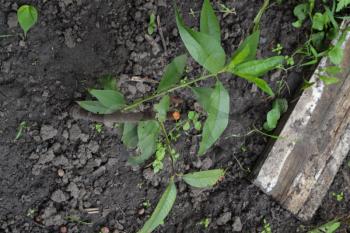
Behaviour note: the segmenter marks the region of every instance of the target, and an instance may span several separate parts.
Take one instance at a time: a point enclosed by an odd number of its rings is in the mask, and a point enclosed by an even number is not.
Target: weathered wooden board
[[[344,58],[342,64],[343,72],[336,76],[341,80],[338,84],[326,86],[319,79],[317,72],[321,72],[324,67],[329,65],[327,59],[323,59],[310,81],[316,83],[313,87],[305,90],[282,129],[280,135],[283,139],[277,140],[267,151],[266,158],[255,171],[254,183],[300,219],[306,221],[310,220],[321,203],[344,159],[350,150],[350,33],[343,45],[344,51]]]

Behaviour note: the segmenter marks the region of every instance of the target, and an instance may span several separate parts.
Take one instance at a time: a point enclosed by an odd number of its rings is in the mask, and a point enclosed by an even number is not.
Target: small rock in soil
[[[53,202],[61,203],[66,201],[67,199],[66,195],[65,194],[62,190],[56,190],[51,196],[51,200],[55,201]]]
[[[76,124],[74,124],[69,131],[69,139],[72,141],[77,141],[80,137],[81,133],[82,133],[78,125]]]
[[[216,222],[218,226],[219,225],[220,227],[220,225],[224,225],[231,220],[231,216],[232,216],[231,212],[227,212],[225,213],[224,213],[218,218]]]
[[[74,183],[72,182],[68,185],[67,190],[68,191],[70,192],[72,197],[76,199],[79,197],[79,189],[77,185]]]
[[[235,232],[241,232],[243,227],[240,217],[235,217],[234,224],[233,222],[232,228],[234,229],[231,229]]]
[[[58,169],[58,171],[57,172],[59,177],[63,177],[65,173],[63,169]]]
[[[60,233],[67,233],[68,231],[67,227],[65,226],[61,226],[60,229]]]
[[[41,136],[41,137],[44,141],[54,138],[57,134],[58,131],[56,129],[49,125],[43,125],[41,128],[40,132]]]
[[[13,12],[9,14],[7,20],[7,24],[10,29],[13,28],[15,28],[17,26],[18,22],[16,13]]]

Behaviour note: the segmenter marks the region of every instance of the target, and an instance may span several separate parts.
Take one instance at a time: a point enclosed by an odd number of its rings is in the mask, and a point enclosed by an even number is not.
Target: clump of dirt
[[[154,83],[135,81],[131,78],[136,75],[142,80],[159,80],[166,64],[175,56],[185,51],[176,28],[173,5],[171,0],[144,1],[108,0],[83,1],[79,0],[31,1],[0,0],[0,34],[12,34],[19,33],[15,15],[16,10],[21,4],[30,3],[39,8],[39,23],[29,33],[27,41],[15,36],[0,39],[0,178],[0,232],[59,232],[60,226],[67,226],[69,232],[97,232],[105,225],[115,233],[136,232],[143,224],[156,204],[168,179],[167,170],[155,175],[149,167],[131,168],[126,162],[131,153],[121,144],[118,129],[104,126],[101,133],[96,132],[93,122],[75,121],[69,115],[68,111],[75,101],[86,98],[86,89],[96,85],[98,78],[106,74],[119,76],[118,84],[129,100],[149,94],[155,87]],[[199,158],[193,152],[198,147],[199,135],[182,136],[177,146],[181,156],[178,168],[186,171],[221,167],[228,169],[226,179],[214,189],[196,190],[179,183],[179,194],[174,207],[166,223],[155,232],[254,232],[262,230],[262,220],[266,219],[271,225],[273,232],[297,232],[301,223],[248,181],[246,170],[252,167],[263,150],[267,140],[260,135],[238,138],[228,137],[233,134],[245,134],[254,124],[259,126],[263,123],[270,104],[256,88],[243,80],[226,75],[222,79],[231,96],[231,107],[230,124],[222,138],[206,156]],[[293,0],[285,4],[271,6],[262,19],[259,58],[272,55],[271,50],[280,42],[284,48],[284,53],[289,54],[306,38],[290,25],[293,20]],[[226,15],[219,13],[225,50],[231,54],[247,35],[262,1],[220,1],[225,5],[236,10],[236,14]],[[348,180],[349,168],[344,166],[312,224],[317,224],[350,210],[345,202],[335,202],[331,192],[345,191],[345,200],[349,199],[350,190],[341,188]],[[201,2],[178,1],[187,24],[197,26]],[[150,12],[159,15],[166,42],[166,52],[158,32],[152,37],[146,35]],[[186,100],[182,110],[193,109],[193,99],[187,90],[174,93]],[[21,138],[15,142],[16,130],[21,121],[26,121],[28,126]],[[279,77],[287,74],[276,72],[267,77],[271,85],[275,85]],[[198,65],[192,60],[188,68],[194,74],[201,72]],[[208,229],[197,223],[206,218],[211,220]],[[145,208],[143,203],[149,201],[152,208]],[[297,71],[293,71],[294,76],[303,76]],[[195,14],[193,18],[190,13],[191,8]]]

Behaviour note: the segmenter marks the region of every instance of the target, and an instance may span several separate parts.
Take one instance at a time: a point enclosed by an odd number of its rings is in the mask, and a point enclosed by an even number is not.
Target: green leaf
[[[288,104],[287,100],[283,98],[284,99],[279,98],[277,99],[273,102],[273,109],[277,109],[281,112],[279,113],[285,113],[288,109]]]
[[[303,3],[296,6],[293,11],[294,15],[299,19],[297,21],[293,23],[293,26],[297,28],[299,28],[303,25],[302,24],[306,18],[308,14],[309,7],[308,3]]]
[[[254,84],[263,91],[274,98],[275,94],[271,88],[266,81],[260,78],[253,77],[247,76],[243,77],[242,75],[241,77],[249,82]]]
[[[336,11],[337,12],[341,11],[342,10],[347,7],[350,3],[350,0],[338,0]]]
[[[229,69],[230,72],[241,77],[258,77],[263,75],[269,71],[275,69],[281,65],[283,64],[284,58],[283,56],[276,56],[265,59],[257,60],[255,60],[246,62],[238,65],[231,69]]]
[[[197,188],[205,188],[214,186],[225,174],[225,171],[221,169],[215,169],[213,170],[212,170],[197,172],[186,174],[182,177],[185,182],[190,185]]]
[[[317,12],[313,17],[312,22],[312,28],[320,31],[323,31],[323,29],[326,24],[325,17],[327,17],[327,16],[321,13]]]
[[[343,58],[343,51],[340,45],[338,45],[334,46],[328,53],[328,56],[333,64],[338,65],[340,64]]]
[[[209,35],[216,39],[220,44],[221,40],[221,35],[220,24],[210,3],[209,0],[204,0],[204,3],[201,11],[200,24],[200,30],[201,32]]]
[[[327,73],[328,74],[335,75],[340,73],[340,71],[341,73],[343,69],[341,67],[337,66],[328,66],[330,67],[326,67],[322,69],[322,71]]]
[[[335,220],[329,222],[317,228],[310,231],[307,232],[309,233],[335,233],[337,229],[339,229],[341,225],[340,221],[339,221],[335,219]]]
[[[202,107],[206,112],[208,112],[210,107],[210,97],[213,92],[213,88],[199,87],[193,87],[191,88],[196,97],[197,100]]]
[[[166,90],[170,88],[174,85],[176,85],[181,78],[184,72],[186,66],[187,60],[187,55],[184,54],[177,57],[167,66],[164,73],[157,90],[158,93],[162,91]]]
[[[123,143],[124,144],[129,148],[134,148],[137,146],[138,142],[138,135],[137,131],[138,125],[135,123],[131,123],[128,122],[124,123],[122,139]]]
[[[29,5],[22,5],[17,11],[17,15],[18,21],[20,25],[24,32],[25,38],[27,33],[36,23],[38,18],[38,13],[37,9],[33,6]]]
[[[167,112],[169,111],[170,103],[170,99],[169,95],[165,95],[161,100],[159,103],[154,105],[154,108],[157,113],[156,117],[159,121],[164,122],[167,118]]]
[[[79,106],[88,111],[97,114],[108,114],[113,112],[112,110],[108,108],[103,105],[98,101],[78,101]]]
[[[212,73],[217,73],[222,70],[225,64],[226,56],[224,51],[219,41],[207,34],[202,32],[198,32],[191,29],[185,26],[183,20],[179,14],[178,10],[176,10],[176,20],[180,35],[187,49],[193,58],[195,60],[207,70]]]
[[[236,51],[233,56],[229,65],[228,66],[229,69],[233,69],[235,66],[244,62],[250,61],[255,59],[259,42],[260,35],[260,31],[258,30],[246,38]]]
[[[101,77],[100,82],[104,90],[112,90],[117,91],[117,82],[115,78],[111,75],[103,75],[105,76]]]
[[[228,124],[229,113],[230,103],[230,99],[229,95],[227,91],[220,81],[217,81],[215,88],[212,93],[209,100],[210,104],[208,108],[208,117],[204,125],[202,135],[202,140],[200,143],[200,147],[198,153],[199,155],[203,155],[217,140],[225,130]]]
[[[154,211],[143,227],[138,233],[150,233],[160,225],[163,224],[164,221],[167,216],[171,210],[174,203],[176,199],[177,193],[176,187],[173,180],[171,180],[168,186],[163,194]]]
[[[154,120],[149,120],[151,121],[143,121],[138,124],[137,132],[138,134],[138,148],[140,152],[140,156],[134,156],[129,158],[128,162],[133,165],[138,165],[144,162],[148,159],[155,153],[156,149],[156,145],[159,134],[159,126],[158,122]]]
[[[150,18],[148,28],[148,34],[151,35],[153,34],[156,28],[155,18],[156,20],[156,18],[154,13],[153,12],[150,16]]]
[[[325,83],[326,85],[330,85],[335,84],[341,81],[339,79],[335,77],[323,76],[319,76],[319,79]]]
[[[272,131],[271,130],[276,128],[279,120],[281,116],[280,110],[275,108],[271,110],[270,110],[267,115],[267,128],[264,124],[264,128],[268,131]]]
[[[89,91],[91,95],[95,97],[101,104],[109,109],[111,110],[109,111],[115,111],[121,109],[125,104],[124,98],[122,94],[120,92],[113,90],[99,90],[93,89]]]

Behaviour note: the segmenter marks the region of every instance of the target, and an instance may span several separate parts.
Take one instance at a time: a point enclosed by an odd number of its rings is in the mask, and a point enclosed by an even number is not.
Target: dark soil
[[[118,129],[105,126],[100,134],[96,131],[92,122],[76,121],[69,117],[68,109],[77,101],[86,98],[86,89],[98,84],[98,78],[106,74],[112,74],[119,77],[119,86],[129,100],[149,94],[155,88],[153,83],[131,81],[132,76],[159,80],[166,64],[174,57],[184,51],[176,27],[172,0],[89,0],[59,0],[55,1],[39,0],[26,1],[0,0],[0,34],[12,34],[21,32],[15,21],[16,8],[25,2],[37,6],[40,13],[39,23],[30,32],[25,42],[19,37],[0,39],[0,200],[0,232],[22,233],[27,232],[59,232],[59,227],[65,224],[70,232],[97,233],[102,226],[107,226],[115,233],[135,233],[143,224],[156,204],[166,185],[169,175],[166,170],[155,176],[148,167],[131,168],[125,161],[132,153],[121,144]],[[243,80],[227,76],[222,79],[231,96],[231,117],[229,126],[221,140],[206,156],[198,158],[195,154],[199,139],[198,135],[182,135],[177,146],[182,156],[178,166],[178,170],[196,170],[222,167],[228,169],[226,179],[213,189],[205,190],[196,190],[178,183],[179,194],[174,207],[166,222],[157,232],[260,232],[264,218],[270,223],[273,232],[304,232],[311,227],[349,213],[350,185],[350,169],[346,164],[342,167],[313,222],[304,225],[249,182],[246,169],[252,168],[264,149],[268,140],[260,135],[238,138],[226,138],[233,134],[245,134],[255,125],[262,125],[270,104],[265,95]],[[304,40],[305,35],[291,26],[293,3],[271,6],[262,19],[259,58],[271,55],[271,50],[280,42],[284,47],[284,54],[290,54]],[[237,14],[224,17],[220,12],[224,48],[230,55],[247,34],[263,1],[227,1],[221,2],[236,9]],[[167,54],[164,50],[158,32],[150,42],[145,38],[150,11],[160,16],[162,27],[167,44]],[[180,1],[179,5],[187,23],[197,26],[197,19],[189,15],[191,8],[198,13],[202,1]],[[193,109],[194,103],[189,91],[175,93],[184,100],[183,110]],[[25,120],[28,126],[20,140],[14,141],[18,125]],[[267,77],[273,86],[277,80],[287,75],[278,71]],[[343,192],[346,197],[340,203],[333,197],[332,192]],[[208,230],[198,224],[203,218],[211,218]],[[200,73],[199,66],[192,61],[189,69],[193,74]],[[304,74],[293,70],[289,78],[300,78]],[[142,203],[149,200],[152,207],[143,211]],[[98,208],[98,213],[88,214],[89,208]]]

